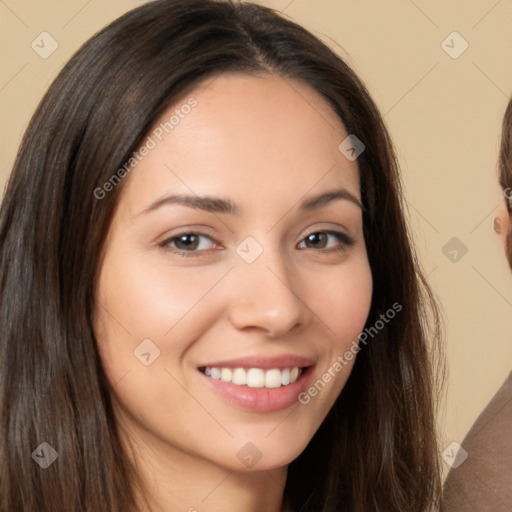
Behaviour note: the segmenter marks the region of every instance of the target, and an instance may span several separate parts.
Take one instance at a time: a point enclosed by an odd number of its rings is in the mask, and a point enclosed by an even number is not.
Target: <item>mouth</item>
[[[295,366],[281,369],[277,368],[267,369],[253,367],[246,369],[247,368],[212,367],[211,366],[198,368],[204,375],[213,379],[239,386],[243,386],[251,388],[259,388],[274,389],[294,384],[306,369],[306,367],[299,367]]]
[[[258,365],[244,365],[241,361],[228,366],[219,363],[198,367],[200,376],[209,389],[230,405],[247,411],[263,413],[278,411],[288,408],[298,403],[298,397],[307,387],[315,365],[308,362],[294,360],[279,365],[268,362],[262,362]]]

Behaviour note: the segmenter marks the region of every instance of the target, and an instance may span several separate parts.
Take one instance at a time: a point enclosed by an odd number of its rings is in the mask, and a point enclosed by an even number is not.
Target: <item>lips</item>
[[[306,358],[291,355],[271,358],[267,357],[254,357],[212,362],[198,368],[209,388],[233,405],[249,411],[262,412],[271,412],[287,408],[296,403],[298,395],[306,389],[309,376],[312,372],[313,362]]]

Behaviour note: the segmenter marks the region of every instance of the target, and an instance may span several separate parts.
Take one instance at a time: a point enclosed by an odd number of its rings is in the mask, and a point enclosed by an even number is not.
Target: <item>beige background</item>
[[[496,181],[496,162],[501,121],[512,85],[512,0],[507,0],[414,0],[387,1],[349,0],[268,0],[259,2],[278,9],[318,35],[347,59],[367,84],[391,130],[403,168],[410,218],[429,280],[442,302],[446,324],[449,375],[446,405],[439,421],[443,446],[462,439],[477,415],[501,384],[512,366],[512,279],[492,228],[493,214],[502,198]],[[1,186],[6,182],[23,131],[42,94],[65,62],[86,39],[120,14],[143,3],[139,0],[0,0],[0,134]],[[56,51],[44,60],[30,46],[42,32],[47,32],[59,43]],[[455,30],[469,44],[468,49],[455,59],[445,52],[441,43]],[[441,250],[453,236],[467,247],[467,253],[454,263]],[[446,41],[452,53],[462,48],[463,40],[452,36]]]

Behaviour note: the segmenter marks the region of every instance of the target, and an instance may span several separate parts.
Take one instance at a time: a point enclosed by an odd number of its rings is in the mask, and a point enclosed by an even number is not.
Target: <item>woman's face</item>
[[[338,147],[349,136],[326,102],[307,86],[272,75],[257,77],[231,74],[212,79],[166,111],[139,152],[141,161],[128,175],[108,232],[98,283],[95,329],[101,357],[111,387],[116,415],[128,438],[151,449],[157,457],[179,456],[208,461],[231,470],[269,469],[287,465],[303,451],[343,388],[355,361],[344,353],[355,353],[357,337],[364,327],[371,303],[372,281],[364,240],[357,160],[347,158]]]

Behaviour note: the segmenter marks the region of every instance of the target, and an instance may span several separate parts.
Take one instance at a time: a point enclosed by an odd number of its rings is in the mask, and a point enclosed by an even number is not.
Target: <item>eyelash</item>
[[[324,234],[333,236],[338,239],[339,245],[333,248],[323,249],[319,249],[319,252],[339,252],[344,251],[350,246],[354,245],[354,240],[345,233],[334,230],[320,230],[318,231],[314,231],[306,235],[300,243],[301,243],[305,240],[312,235],[319,234]]]
[[[206,250],[197,250],[189,251],[177,249],[170,246],[171,243],[181,237],[188,235],[194,235],[200,237],[205,237],[211,240],[215,245],[217,242],[207,235],[202,233],[196,232],[186,231],[173,236],[160,243],[159,246],[176,254],[183,257],[198,257]],[[327,249],[319,249],[318,252],[330,253],[335,252],[342,252],[355,243],[353,239],[345,233],[333,230],[321,230],[317,231],[314,231],[308,234],[302,239],[300,243],[304,242],[309,236],[317,234],[322,234],[331,235],[337,238],[340,243],[340,245],[336,247]],[[313,248],[305,248],[308,249],[315,249]]]

